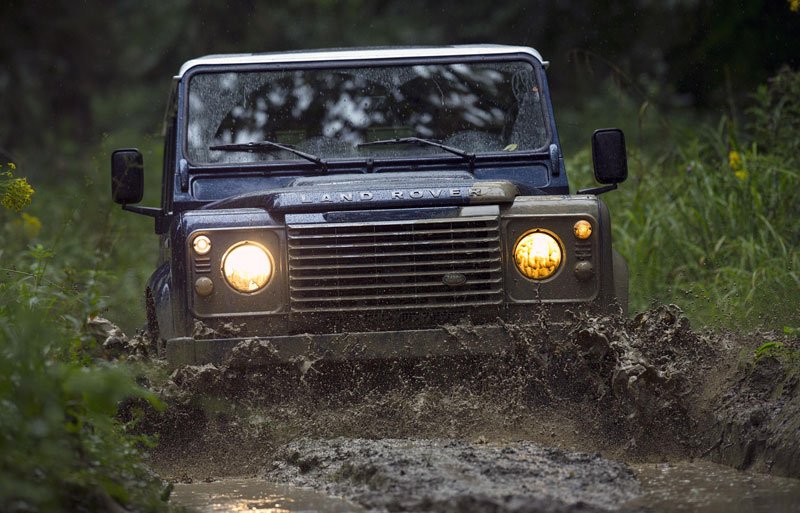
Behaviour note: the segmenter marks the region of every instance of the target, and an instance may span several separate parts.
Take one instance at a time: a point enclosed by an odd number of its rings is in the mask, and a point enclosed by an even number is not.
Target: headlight
[[[539,280],[552,276],[560,266],[562,259],[562,253],[561,246],[554,234],[543,231],[537,229],[521,238],[517,243],[514,249],[515,262],[521,273],[529,278]]]
[[[225,279],[235,290],[245,293],[252,293],[258,291],[266,285],[271,277],[273,268],[271,257],[265,248],[255,243],[247,241],[230,247],[223,259],[222,268]]]

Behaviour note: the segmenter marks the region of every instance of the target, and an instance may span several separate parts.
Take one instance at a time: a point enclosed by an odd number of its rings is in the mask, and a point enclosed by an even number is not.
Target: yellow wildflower
[[[0,191],[2,191],[2,196],[0,199],[0,204],[4,207],[11,210],[20,211],[31,203],[31,197],[34,191],[25,178],[13,178],[4,182],[0,182]]]
[[[789,7],[792,12],[800,12],[800,0],[788,0],[789,2]]]
[[[35,216],[30,215],[26,213],[22,213],[22,228],[24,232],[29,239],[33,239],[38,235],[41,230],[42,224],[39,218]]]
[[[740,180],[744,180],[748,178],[748,173],[744,166],[743,160],[739,152],[733,150],[729,152],[728,159],[729,165],[733,171],[735,176]]]

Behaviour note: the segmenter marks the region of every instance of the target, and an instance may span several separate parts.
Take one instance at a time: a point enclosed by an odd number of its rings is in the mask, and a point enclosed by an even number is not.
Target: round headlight
[[[243,293],[253,293],[264,287],[272,276],[272,260],[267,250],[260,245],[248,241],[230,247],[222,260],[222,271],[227,282],[236,290]]]
[[[515,262],[520,272],[528,278],[538,280],[545,279],[553,275],[560,266],[562,259],[562,249],[556,237],[549,233],[537,230],[527,234],[518,241],[514,249]]]

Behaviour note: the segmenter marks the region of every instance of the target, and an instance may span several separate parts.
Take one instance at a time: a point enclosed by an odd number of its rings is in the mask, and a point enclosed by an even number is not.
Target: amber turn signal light
[[[584,240],[589,238],[592,233],[592,229],[591,225],[588,221],[584,220],[580,220],[575,223],[573,228],[574,234],[578,239]]]

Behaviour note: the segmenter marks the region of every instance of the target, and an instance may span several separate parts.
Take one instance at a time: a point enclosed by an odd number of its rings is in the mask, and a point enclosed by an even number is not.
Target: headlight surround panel
[[[286,276],[282,227],[272,226],[255,228],[243,228],[195,230],[189,234],[186,241],[187,269],[189,277],[187,289],[191,314],[198,318],[206,318],[240,316],[279,313],[286,309]],[[225,275],[223,264],[232,251],[249,244],[267,252],[271,273],[264,285],[254,290],[241,291],[236,289]],[[207,296],[202,296],[195,290],[195,283],[202,277],[210,278],[213,283],[213,291]],[[193,247],[194,240],[201,236],[209,237],[212,249],[203,255],[198,254]]]
[[[598,222],[594,216],[586,214],[570,214],[547,215],[515,215],[504,218],[505,246],[506,261],[505,270],[505,281],[507,300],[512,303],[558,302],[583,302],[595,299],[599,291],[599,273],[601,272]],[[553,236],[561,251],[561,259],[553,273],[545,277],[533,278],[528,276],[517,266],[515,250],[525,236],[537,232]],[[582,219],[590,223],[593,234],[587,239],[578,239],[574,233],[574,224]],[[579,280],[574,271],[579,262],[589,262],[594,270],[594,276],[590,279]]]
[[[200,319],[289,313],[289,307],[285,233],[283,225],[244,226],[205,229],[195,225],[184,241],[187,302],[192,316]],[[539,212],[523,212],[532,208],[523,203],[523,208],[501,215],[501,227],[503,246],[505,300],[511,303],[561,303],[593,301],[599,295],[604,269],[610,268],[610,262],[602,263],[603,238],[597,215],[583,213],[593,204],[583,205],[580,212],[562,212],[550,214]],[[272,257],[272,275],[263,288],[251,293],[236,292],[225,280],[222,268],[223,258],[230,248],[245,241],[250,241],[264,247]],[[515,263],[514,251],[516,243],[525,235],[537,229],[552,233],[561,242],[562,260],[553,274],[543,279],[532,279],[522,274]],[[214,291],[204,298],[196,292],[195,284],[201,276],[213,279]],[[205,255],[199,255],[193,249],[193,241],[199,234],[210,238],[211,250]],[[575,236],[574,227],[579,220],[590,222],[592,233],[588,239],[580,240]],[[591,263],[594,275],[589,279],[578,279],[575,272],[577,263]],[[534,204],[537,208],[543,200],[539,199]]]

